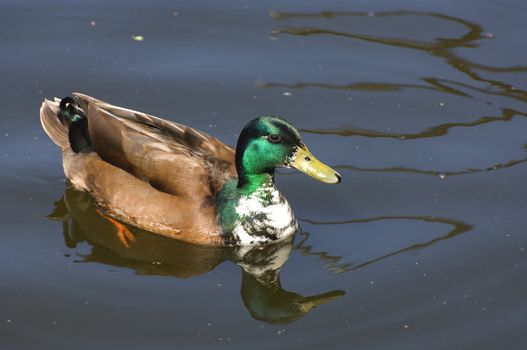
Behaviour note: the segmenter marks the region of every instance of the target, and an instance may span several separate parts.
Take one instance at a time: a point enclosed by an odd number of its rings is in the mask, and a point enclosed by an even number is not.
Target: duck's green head
[[[309,151],[303,141],[297,129],[287,121],[279,117],[265,116],[250,121],[244,128],[239,137],[236,150],[236,164],[239,181],[238,186],[240,187],[251,181],[251,178],[255,178],[265,174],[273,175],[275,168],[286,167],[293,167],[320,181],[327,183],[337,183],[341,182],[341,176],[335,171],[315,158]]]

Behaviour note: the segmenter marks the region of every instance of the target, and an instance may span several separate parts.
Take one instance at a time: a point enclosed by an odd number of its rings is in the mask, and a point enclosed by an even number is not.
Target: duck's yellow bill
[[[322,182],[327,183],[333,184],[341,182],[341,176],[334,170],[318,160],[311,154],[307,148],[298,147],[295,159],[290,163],[291,166],[300,171]]]

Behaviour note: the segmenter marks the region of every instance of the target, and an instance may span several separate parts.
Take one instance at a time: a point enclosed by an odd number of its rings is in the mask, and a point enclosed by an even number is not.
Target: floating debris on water
[[[134,35],[130,37],[132,38],[132,39],[136,41],[139,41],[140,42],[144,40],[144,36],[140,35]]]
[[[446,174],[441,173],[439,174],[438,175],[439,179],[445,179],[446,178]]]
[[[90,24],[90,26],[94,27],[95,25],[96,27],[96,21],[91,21]]]
[[[290,92],[285,92],[284,91],[283,96],[292,96],[292,93]]]
[[[278,19],[282,17],[282,16],[279,12],[275,11],[270,11],[269,13],[269,17],[274,19]]]

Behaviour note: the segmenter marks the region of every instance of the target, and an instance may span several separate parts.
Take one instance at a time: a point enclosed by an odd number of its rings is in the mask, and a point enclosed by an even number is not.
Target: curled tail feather
[[[56,144],[63,149],[72,149],[75,153],[90,151],[91,145],[88,128],[88,120],[83,110],[78,105],[74,99],[70,97],[66,97],[61,100],[56,98],[52,101],[46,99],[43,103],[40,110],[40,117],[42,125],[45,131],[53,141]]]
[[[78,106],[76,102],[73,98],[68,96],[60,100],[58,116],[62,123],[67,125],[71,125],[76,122],[86,118],[84,111]]]

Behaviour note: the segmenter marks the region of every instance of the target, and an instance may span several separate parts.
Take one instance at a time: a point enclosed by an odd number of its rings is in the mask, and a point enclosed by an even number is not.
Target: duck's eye
[[[277,143],[281,142],[282,139],[280,135],[275,134],[271,134],[269,135],[268,136],[268,140],[273,143]]]

